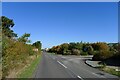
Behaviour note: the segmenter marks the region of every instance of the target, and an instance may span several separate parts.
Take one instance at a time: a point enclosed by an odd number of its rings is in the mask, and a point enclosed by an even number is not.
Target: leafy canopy
[[[3,35],[4,35],[10,38],[15,37],[17,37],[17,34],[13,32],[15,31],[11,30],[11,28],[15,25],[12,19],[10,19],[4,16],[1,17],[2,21],[2,31]]]

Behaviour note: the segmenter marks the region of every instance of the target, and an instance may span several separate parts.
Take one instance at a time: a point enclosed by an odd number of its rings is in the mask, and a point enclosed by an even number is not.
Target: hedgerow
[[[27,60],[30,56],[35,55],[39,53],[40,53],[41,49],[38,50],[40,51],[35,51],[32,49],[36,48],[36,46],[31,45],[33,44],[29,44],[27,43],[31,41],[27,39],[30,37],[30,34],[24,33],[26,34],[22,34],[24,35],[20,37],[17,37],[17,34],[12,30],[11,29],[14,25],[14,24],[13,20],[10,19],[4,16],[2,16],[2,77],[3,79],[7,77],[10,73],[11,75],[10,71],[14,70],[18,70],[16,69],[23,67],[28,64],[28,60]],[[41,44],[39,47],[41,48]],[[37,47],[38,48],[38,45]]]

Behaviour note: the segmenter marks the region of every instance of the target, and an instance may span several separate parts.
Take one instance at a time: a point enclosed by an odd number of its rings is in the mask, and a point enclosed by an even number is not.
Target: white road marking
[[[58,61],[57,62],[65,68],[67,68],[65,65]],[[79,74],[77,77],[82,80],[83,80],[81,76],[80,78]],[[73,71],[69,69],[69,70],[73,72]],[[75,74],[75,73],[74,72],[74,74]]]
[[[58,61],[57,62],[65,68],[67,68],[65,65]]]
[[[77,77],[81,80],[85,80],[83,78],[78,75]]]
[[[83,79],[79,76],[76,76],[81,79]]]
[[[92,74],[102,78],[106,78],[106,77],[99,75],[95,73],[92,73]]]

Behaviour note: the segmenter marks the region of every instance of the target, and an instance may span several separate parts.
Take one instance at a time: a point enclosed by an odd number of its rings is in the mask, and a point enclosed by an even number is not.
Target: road
[[[102,71],[99,70],[91,67],[85,64],[84,61],[86,59],[85,57],[75,56],[69,56],[55,55],[50,53],[44,52],[42,54],[42,59],[41,57],[40,63],[37,68],[33,77],[36,78],[75,78],[81,80],[79,79],[83,80],[91,78],[98,79],[98,78],[104,80],[102,79],[109,80],[115,80],[119,77],[112,75],[111,75]],[[89,60],[89,57],[88,58]]]

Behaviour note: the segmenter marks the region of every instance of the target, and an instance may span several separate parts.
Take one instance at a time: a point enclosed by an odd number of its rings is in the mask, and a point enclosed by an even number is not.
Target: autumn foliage
[[[5,78],[10,74],[10,71],[19,69],[23,67],[29,63],[27,62],[33,61],[29,59],[31,55],[32,56],[38,54],[39,54],[41,49],[39,49],[39,52],[37,53],[34,51],[32,50],[37,46],[32,46],[32,44],[27,44],[30,43],[29,36],[30,38],[30,34],[26,33],[22,35],[24,36],[18,37],[17,38],[17,34],[12,30],[11,29],[14,25],[14,24],[13,20],[10,19],[4,16],[2,16],[2,77]],[[39,47],[41,48],[41,46]]]
[[[57,54],[68,55],[93,55],[93,60],[105,60],[112,57],[116,55],[118,55],[118,44],[116,43],[111,43],[111,44],[103,42],[90,43],[76,42],[78,43],[73,42],[71,43],[65,43],[57,46],[53,46],[53,47],[49,49],[49,52],[53,52]]]

